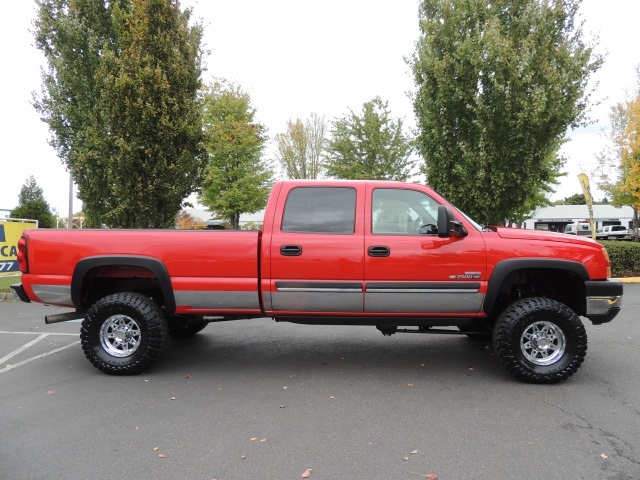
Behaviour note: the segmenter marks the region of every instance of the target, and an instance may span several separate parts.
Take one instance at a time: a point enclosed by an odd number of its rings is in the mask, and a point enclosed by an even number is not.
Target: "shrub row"
[[[603,244],[607,250],[612,264],[612,277],[640,276],[640,242],[620,241],[600,241],[599,243]]]

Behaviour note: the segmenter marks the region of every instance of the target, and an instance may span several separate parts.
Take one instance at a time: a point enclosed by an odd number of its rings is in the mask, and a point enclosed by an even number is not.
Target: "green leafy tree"
[[[420,37],[410,62],[417,90],[413,98],[418,130],[417,147],[425,162],[423,170],[430,184],[481,223],[501,224],[517,216],[524,206],[530,210],[548,203],[546,195],[557,182],[564,161],[557,153],[565,140],[567,130],[583,123],[588,99],[587,83],[590,76],[601,64],[601,58],[593,52],[584,37],[577,13],[581,0],[422,0],[420,7]]]
[[[404,181],[411,175],[415,162],[409,158],[413,148],[412,140],[403,133],[403,120],[393,119],[387,103],[376,96],[374,99],[364,104],[360,115],[355,114],[351,109],[349,114],[333,122],[327,149],[326,169],[329,176],[346,179],[376,179]]]
[[[208,158],[204,182],[199,199],[211,212],[229,221],[233,229],[239,229],[239,218],[241,213],[255,213],[266,205],[272,182],[272,170],[262,158],[267,139],[265,126],[255,121],[255,110],[251,105],[250,96],[237,85],[219,81],[205,90],[203,97],[203,127]]]
[[[124,0],[107,3],[93,0],[36,0],[37,16],[34,25],[35,44],[45,55],[48,64],[42,71],[42,94],[35,97],[34,105],[48,126],[52,136],[49,142],[56,150],[60,159],[73,174],[90,223],[99,226],[108,202],[104,201],[110,184],[106,159],[95,159],[89,163],[86,159],[87,153],[92,148],[88,133],[90,129],[103,132],[105,128],[101,123],[100,112],[97,107],[101,94],[96,78],[100,65],[103,49],[116,48],[117,40],[117,28],[113,20],[113,9],[117,6],[126,7],[131,1]]]
[[[556,205],[585,205],[586,201],[583,193],[577,193],[560,200],[553,203]]]
[[[55,218],[52,213],[49,205],[46,201],[43,194],[43,189],[37,185],[34,176],[30,176],[22,187],[18,199],[18,206],[10,212],[10,218],[23,219],[38,220],[38,226],[41,228],[53,228],[56,224]]]
[[[167,227],[172,225],[183,201],[198,185],[204,160],[197,93],[200,87],[202,29],[200,25],[189,26],[190,10],[181,11],[177,2],[170,0],[38,0],[38,15],[35,25],[36,44],[45,54],[48,66],[43,72],[43,93],[34,103],[52,133],[51,143],[73,175],[90,225],[97,226],[104,224],[117,227]]]
[[[290,119],[287,123],[287,129],[285,133],[278,134],[275,138],[278,152],[278,159],[288,179],[316,179],[323,173],[323,157],[326,146],[327,125],[323,117],[313,113],[304,123],[298,118],[295,122]]]

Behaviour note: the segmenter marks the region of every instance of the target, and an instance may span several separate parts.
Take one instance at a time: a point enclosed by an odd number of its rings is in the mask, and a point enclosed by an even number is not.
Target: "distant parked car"
[[[612,225],[610,226],[606,226],[596,232],[596,239],[603,240],[632,240],[632,231],[628,229],[621,225]]]

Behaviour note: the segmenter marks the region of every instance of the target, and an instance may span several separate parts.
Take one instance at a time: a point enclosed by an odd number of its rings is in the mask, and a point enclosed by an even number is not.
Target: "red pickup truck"
[[[375,181],[283,181],[275,185],[268,202],[262,231],[26,230],[18,245],[22,284],[12,286],[19,299],[75,308],[74,312],[44,317],[47,324],[82,317],[81,342],[85,354],[95,367],[110,374],[131,374],[145,370],[158,356],[168,335],[192,335],[211,322],[269,316],[277,321],[337,325],[371,325],[388,335],[398,332],[462,333],[474,338],[492,338],[495,351],[510,373],[523,382],[552,383],[568,379],[583,363],[588,341],[580,315],[597,324],[611,321],[621,309],[622,283],[610,279],[610,262],[604,247],[590,239],[546,232],[495,227],[482,228],[430,188],[415,184]]]

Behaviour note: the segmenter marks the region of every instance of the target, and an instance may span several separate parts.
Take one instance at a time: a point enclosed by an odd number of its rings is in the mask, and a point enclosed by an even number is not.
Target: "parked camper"
[[[592,231],[589,223],[574,223],[572,224],[568,224],[565,228],[564,233],[568,234],[584,236],[592,236]]]

